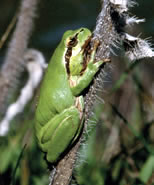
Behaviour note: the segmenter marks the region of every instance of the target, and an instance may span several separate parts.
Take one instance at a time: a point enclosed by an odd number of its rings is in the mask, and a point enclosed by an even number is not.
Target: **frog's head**
[[[72,76],[81,75],[82,71],[85,70],[87,63],[87,54],[90,49],[90,45],[89,45],[91,38],[91,31],[86,28],[82,28],[72,31],[71,30],[64,33],[63,39],[65,46],[67,49],[65,56],[66,62],[67,72]]]
[[[79,47],[85,43],[85,41],[91,37],[91,31],[89,29],[85,28],[80,28],[76,30],[69,30],[65,32],[62,39],[65,45],[65,47],[69,47],[70,45],[74,46],[78,46]]]

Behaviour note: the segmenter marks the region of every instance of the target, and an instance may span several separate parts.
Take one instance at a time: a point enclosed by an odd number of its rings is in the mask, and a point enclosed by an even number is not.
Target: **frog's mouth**
[[[83,52],[83,61],[82,66],[83,66],[81,71],[80,74],[81,75],[83,74],[87,67],[87,65],[89,61],[92,50],[91,49],[91,44],[90,44],[92,36],[91,38],[91,36],[86,40],[85,41],[85,42],[81,49]],[[72,55],[72,48],[76,46],[78,43],[77,38],[79,33],[78,33],[73,37],[71,38],[67,45],[67,50],[65,56],[66,65],[67,73],[70,74],[69,64],[70,60],[70,58]],[[80,32],[84,31],[82,30],[82,28]]]

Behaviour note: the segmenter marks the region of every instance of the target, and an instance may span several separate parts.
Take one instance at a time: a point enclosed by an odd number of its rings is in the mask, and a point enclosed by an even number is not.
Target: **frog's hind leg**
[[[63,111],[63,112],[59,114],[49,121],[43,130],[42,139],[41,139],[43,151],[47,152],[47,160],[51,162],[53,162],[57,160],[60,155],[67,147],[72,141],[76,135],[80,126],[80,114],[78,110],[75,106],[72,106],[72,107]]]

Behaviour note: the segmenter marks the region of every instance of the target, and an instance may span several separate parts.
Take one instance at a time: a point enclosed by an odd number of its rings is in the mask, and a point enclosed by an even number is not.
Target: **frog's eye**
[[[70,46],[71,48],[76,46],[78,42],[77,39],[77,35],[76,33],[75,37],[71,38],[68,44],[69,48]]]

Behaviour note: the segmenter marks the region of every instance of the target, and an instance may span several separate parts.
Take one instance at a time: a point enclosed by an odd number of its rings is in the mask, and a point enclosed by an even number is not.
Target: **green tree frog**
[[[49,162],[54,163],[58,161],[65,150],[75,142],[81,131],[83,124],[83,119],[84,103],[82,94],[85,89],[90,83],[104,61],[95,61],[94,59],[96,50],[98,46],[98,42],[96,41],[93,47],[90,47],[91,33],[87,28],[82,28],[72,31],[66,31],[64,34],[60,43],[56,49],[51,59],[44,77],[41,87],[40,91],[40,95],[38,103],[36,110],[35,118],[35,122],[36,136],[40,147],[42,151],[46,153],[46,157]]]

